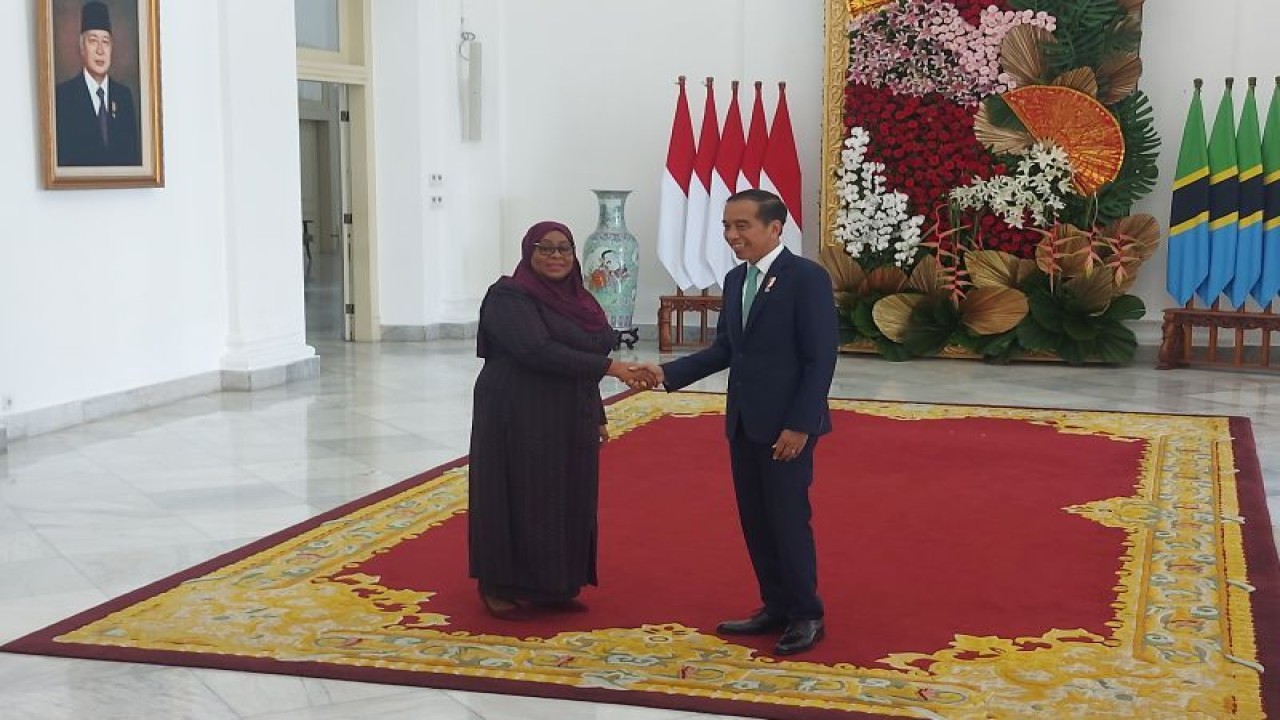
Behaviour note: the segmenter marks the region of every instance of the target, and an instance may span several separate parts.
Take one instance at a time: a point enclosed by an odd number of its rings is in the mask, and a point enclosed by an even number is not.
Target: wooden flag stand
[[[1163,370],[1195,366],[1250,370],[1280,371],[1280,364],[1272,365],[1272,332],[1280,332],[1280,316],[1272,310],[1272,303],[1260,310],[1222,310],[1218,301],[1210,308],[1195,308],[1193,299],[1186,307],[1165,309],[1157,369]],[[1234,345],[1220,348],[1219,330],[1234,330]],[[1207,342],[1203,349],[1196,348],[1197,328],[1207,329]],[[1254,331],[1261,331],[1256,345],[1247,342]],[[1220,357],[1220,349],[1227,353],[1226,357]]]
[[[658,335],[660,352],[670,352],[674,347],[685,346],[704,346],[710,343],[712,338],[709,317],[710,313],[719,313],[722,309],[722,297],[718,295],[711,295],[704,289],[697,295],[687,295],[677,287],[677,294],[660,296],[660,304],[658,312]],[[685,339],[685,313],[697,313],[699,317],[699,330],[696,341]],[[673,314],[675,323],[673,329]]]

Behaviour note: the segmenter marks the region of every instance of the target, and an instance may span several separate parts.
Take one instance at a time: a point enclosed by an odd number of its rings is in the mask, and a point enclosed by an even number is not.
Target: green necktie
[[[753,302],[757,293],[760,273],[760,270],[754,265],[749,264],[747,270],[747,275],[743,299],[742,319],[744,328],[745,328]]]

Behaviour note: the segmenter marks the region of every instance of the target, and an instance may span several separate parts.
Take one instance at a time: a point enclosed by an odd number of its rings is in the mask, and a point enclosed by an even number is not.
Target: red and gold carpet
[[[13,652],[197,666],[611,702],[774,718],[881,717],[1280,717],[1280,575],[1248,420],[1235,418],[979,407],[834,400],[836,432],[821,441],[813,496],[823,598],[828,606],[827,639],[809,654],[786,660],[770,657],[771,638],[746,643],[713,635],[716,621],[755,609],[754,585],[736,523],[722,431],[723,395],[646,393],[623,397],[609,407],[614,435],[602,457],[600,585],[583,593],[589,612],[550,614],[522,624],[485,616],[466,573],[466,463],[459,460],[21,639],[3,648]]]

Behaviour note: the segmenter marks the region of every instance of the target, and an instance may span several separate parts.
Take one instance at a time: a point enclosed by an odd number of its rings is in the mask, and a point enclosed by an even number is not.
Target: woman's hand
[[[652,389],[656,384],[654,376],[639,366],[634,366],[612,359],[606,374],[619,379],[631,388],[636,389]]]
[[[610,438],[610,436],[607,425],[599,425],[599,442],[603,443],[608,441]]]

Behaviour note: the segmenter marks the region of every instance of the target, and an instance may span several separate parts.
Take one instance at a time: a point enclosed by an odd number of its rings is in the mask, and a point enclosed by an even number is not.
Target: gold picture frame
[[[826,0],[825,47],[826,65],[825,69],[822,155],[823,179],[820,192],[820,237],[826,239],[832,238],[838,205],[835,195],[835,169],[839,167],[845,128],[843,122],[844,99],[849,62],[849,40],[847,35],[850,22],[854,17],[876,9],[885,4],[888,0]]]
[[[53,189],[164,187],[163,145],[158,0],[36,0],[39,62],[39,90],[44,186]]]

